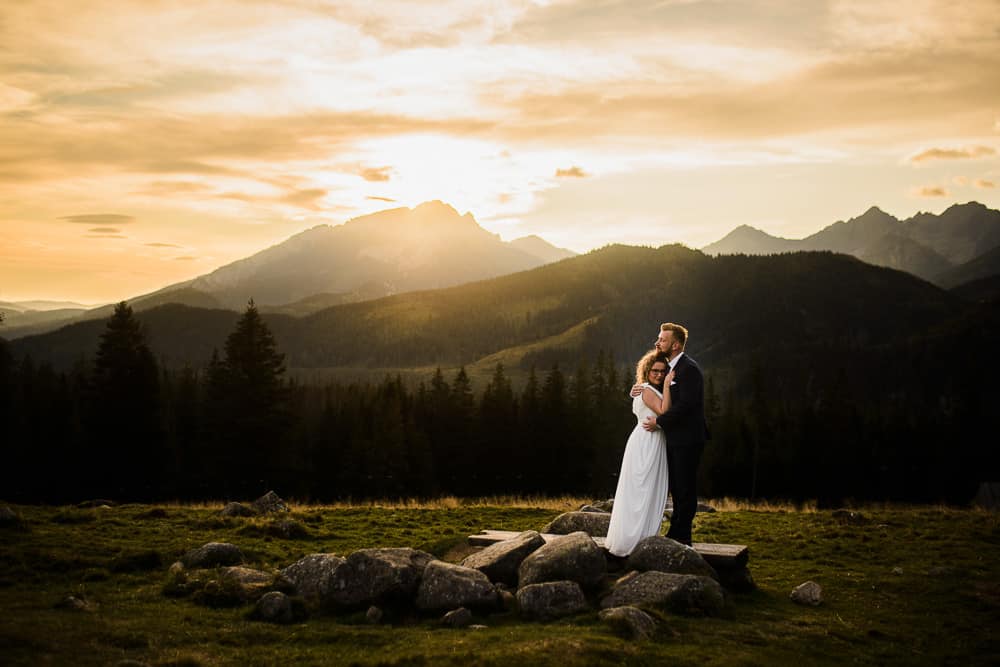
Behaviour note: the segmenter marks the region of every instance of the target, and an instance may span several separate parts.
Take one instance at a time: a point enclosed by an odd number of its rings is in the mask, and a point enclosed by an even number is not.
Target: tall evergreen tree
[[[210,363],[208,374],[215,451],[227,464],[224,486],[229,493],[250,494],[266,490],[271,486],[280,486],[289,465],[282,443],[289,421],[287,406],[288,392],[283,376],[285,372],[284,355],[278,351],[276,341],[251,298],[246,310],[224,343],[224,359]]]
[[[160,415],[160,391],[158,366],[147,342],[145,332],[128,304],[124,301],[117,304],[101,336],[95,360],[87,413],[89,436],[96,466],[92,477],[98,484],[93,490],[102,494],[132,499],[143,499],[155,496],[159,493],[159,474],[165,463]]]

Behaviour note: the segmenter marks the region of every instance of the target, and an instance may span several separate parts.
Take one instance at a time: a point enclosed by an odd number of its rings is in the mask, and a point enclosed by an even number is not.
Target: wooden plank
[[[692,548],[696,551],[712,566],[718,568],[728,568],[745,566],[749,559],[749,548],[745,545],[740,545],[709,543],[693,543]],[[488,546],[517,536],[520,532],[512,531],[486,529],[475,535],[470,535],[467,542],[473,546]],[[602,550],[605,546],[605,537],[591,537]],[[561,536],[552,534],[540,534],[546,542]]]

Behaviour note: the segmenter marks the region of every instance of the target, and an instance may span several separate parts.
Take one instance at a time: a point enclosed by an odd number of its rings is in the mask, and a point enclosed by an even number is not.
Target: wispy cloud
[[[912,189],[911,192],[914,196],[928,198],[935,198],[946,197],[950,195],[949,191],[943,187],[939,186],[919,186]]]
[[[173,258],[176,261],[193,261],[197,259],[197,257],[193,256],[181,256]]]
[[[149,243],[143,244],[148,247],[165,248],[180,248],[184,247],[173,243],[152,242],[154,243]]]
[[[922,151],[910,157],[909,162],[916,164],[938,160],[957,160],[981,158],[996,155],[997,151],[993,147],[979,145],[959,148],[933,148]]]
[[[92,225],[123,225],[135,222],[135,218],[132,216],[116,214],[81,214],[77,215],[63,216],[59,218],[72,223]]]
[[[390,180],[391,176],[390,176],[392,169],[389,166],[364,168],[358,173],[364,180],[371,182],[385,182]]]
[[[584,178],[589,175],[579,166],[573,166],[568,168],[557,168],[555,175],[558,178]]]
[[[121,230],[111,227],[98,227],[89,229],[88,232],[96,234],[120,234]]]
[[[984,179],[977,179],[973,182],[975,186],[982,189],[992,189],[996,187],[996,182]]]

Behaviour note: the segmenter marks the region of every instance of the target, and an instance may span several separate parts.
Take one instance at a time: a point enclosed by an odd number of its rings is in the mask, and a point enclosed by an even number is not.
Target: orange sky
[[[994,0],[954,2],[806,1],[589,1],[321,2],[317,0],[236,0],[216,2],[23,0],[5,3],[0,23],[0,300],[55,298],[95,303],[131,297],[214,269],[320,223],[334,224],[384,208],[441,198],[508,240],[531,233],[580,252],[609,243],[706,245],[743,223],[786,237],[800,237],[877,205],[900,218],[972,200],[1000,209],[1000,5]]]

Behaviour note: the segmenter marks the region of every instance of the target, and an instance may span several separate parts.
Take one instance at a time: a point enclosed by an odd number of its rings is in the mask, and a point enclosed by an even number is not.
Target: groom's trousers
[[[692,523],[697,510],[697,491],[696,487],[698,467],[705,443],[698,443],[693,445],[667,447],[669,490],[673,503],[670,525],[666,536],[684,544],[690,544],[692,540]]]

